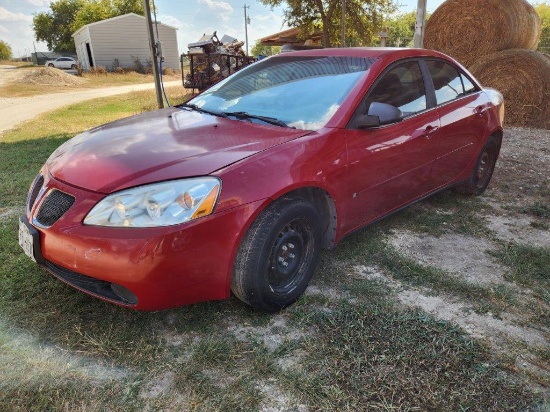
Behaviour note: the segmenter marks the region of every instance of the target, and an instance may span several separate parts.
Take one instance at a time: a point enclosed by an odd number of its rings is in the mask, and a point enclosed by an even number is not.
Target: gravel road
[[[31,119],[43,113],[68,105],[91,99],[150,89],[155,88],[153,83],[121,86],[84,90],[48,94],[26,97],[8,98],[0,96],[0,135],[4,132],[14,127],[20,123]],[[0,65],[0,85],[11,78],[13,70],[15,66]],[[181,81],[172,81],[170,82],[165,82],[165,87],[181,85]]]

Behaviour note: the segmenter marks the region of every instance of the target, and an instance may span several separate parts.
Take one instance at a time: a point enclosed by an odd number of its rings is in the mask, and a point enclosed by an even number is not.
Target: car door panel
[[[367,130],[346,130],[346,136],[348,159],[348,186],[347,229],[351,230],[375,220],[426,194],[436,187],[430,176],[436,153],[439,122],[437,110],[432,110],[385,127]]]
[[[441,121],[441,132],[438,137],[438,155],[431,175],[442,185],[449,183],[473,163],[475,159],[481,144],[487,132],[488,116],[486,112],[486,107],[490,103],[483,92],[478,92],[449,103],[438,108]]]

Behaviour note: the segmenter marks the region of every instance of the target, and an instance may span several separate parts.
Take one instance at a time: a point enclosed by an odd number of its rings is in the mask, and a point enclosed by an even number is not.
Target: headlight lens
[[[220,192],[221,181],[214,177],[200,177],[166,182],[137,187],[121,191],[108,196],[99,202],[88,214],[84,220],[84,224],[102,226],[127,227],[153,227],[174,225],[212,214]]]

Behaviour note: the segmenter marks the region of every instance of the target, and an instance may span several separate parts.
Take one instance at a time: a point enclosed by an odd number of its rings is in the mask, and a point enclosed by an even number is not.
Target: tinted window
[[[428,60],[426,63],[434,84],[437,104],[441,104],[456,99],[464,94],[464,89],[459,71],[454,67],[442,61],[436,60]]]
[[[402,111],[405,116],[425,110],[427,106],[425,89],[420,68],[417,62],[411,61],[399,65],[393,68],[384,75],[377,83],[369,95],[366,103],[368,108],[372,102],[376,102],[389,104],[398,108]]]

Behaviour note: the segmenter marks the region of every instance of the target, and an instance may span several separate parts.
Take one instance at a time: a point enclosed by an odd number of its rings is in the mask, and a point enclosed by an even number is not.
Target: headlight
[[[88,214],[84,220],[84,224],[102,226],[127,227],[154,227],[175,225],[208,215],[212,213],[220,192],[221,181],[213,177],[200,177],[166,182],[137,187],[125,190],[109,195],[98,203]]]

